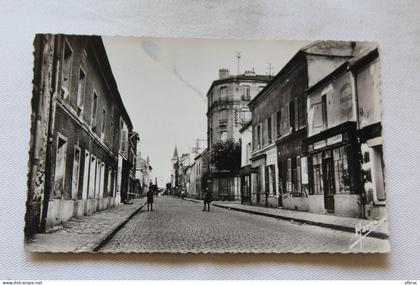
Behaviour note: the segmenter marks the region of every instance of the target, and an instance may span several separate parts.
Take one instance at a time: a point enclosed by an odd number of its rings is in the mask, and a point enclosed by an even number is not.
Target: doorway
[[[324,206],[328,213],[334,213],[335,210],[334,205],[334,195],[335,193],[333,164],[331,156],[327,158],[324,158],[322,162],[323,177],[324,193]]]

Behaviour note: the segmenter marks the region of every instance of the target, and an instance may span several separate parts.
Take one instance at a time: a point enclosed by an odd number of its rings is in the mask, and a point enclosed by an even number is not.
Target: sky
[[[240,67],[240,73],[254,68],[256,73],[265,75],[268,71],[268,63],[272,63],[274,75],[285,65],[300,48],[309,43],[305,41],[265,40],[191,39],[174,39],[130,37],[102,37],[113,73],[122,99],[133,124],[134,130],[138,132],[140,137],[138,148],[143,158],[149,157],[153,169],[152,178],[157,177],[159,187],[170,181],[171,167],[171,160],[176,144],[179,155],[190,152],[197,139],[207,139],[207,125],[206,113],[207,109],[207,92],[212,82],[218,79],[218,72],[220,68],[228,68],[231,74],[237,75],[237,52],[241,52]]]

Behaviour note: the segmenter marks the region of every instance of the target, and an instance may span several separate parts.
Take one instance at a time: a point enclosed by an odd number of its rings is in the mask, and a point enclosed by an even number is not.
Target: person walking
[[[204,195],[204,209],[201,211],[206,211],[206,205],[207,207],[207,211],[210,211],[210,204],[212,201],[212,195],[210,191],[206,188]]]
[[[153,204],[154,194],[152,189],[150,187],[149,190],[146,195],[147,197],[147,211],[149,211],[149,207],[150,205],[150,210],[153,211]]]

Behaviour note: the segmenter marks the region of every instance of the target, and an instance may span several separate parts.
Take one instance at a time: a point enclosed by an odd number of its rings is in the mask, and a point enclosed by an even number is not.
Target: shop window
[[[286,190],[288,192],[292,192],[292,162],[291,158],[288,158],[287,161],[287,169]]]
[[[316,195],[323,194],[323,183],[322,162],[322,153],[318,153],[312,156],[313,181],[313,186],[310,194]]]
[[[334,168],[335,188],[337,193],[349,193],[350,191],[350,177],[348,167],[348,163],[346,150],[344,146],[343,147],[337,148],[333,150]]]
[[[73,199],[77,199],[78,189],[79,184],[80,166],[80,160],[81,152],[79,147],[75,146],[74,149],[73,167],[72,178],[72,192],[71,198]]]

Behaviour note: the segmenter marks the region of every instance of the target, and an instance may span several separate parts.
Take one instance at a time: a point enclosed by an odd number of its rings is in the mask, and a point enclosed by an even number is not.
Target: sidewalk
[[[317,214],[306,212],[288,210],[277,208],[268,208],[256,206],[243,205],[234,202],[230,203],[215,201],[212,205],[222,208],[244,212],[259,215],[271,217],[294,222],[318,226],[354,233],[355,231],[355,227],[361,223],[362,227],[375,223],[375,221],[355,218],[343,217],[326,214]],[[378,226],[367,236],[385,239],[389,239],[389,233],[388,224],[387,221]]]
[[[135,214],[142,209],[145,203],[145,198],[132,200],[133,204],[124,204],[108,209],[96,212],[90,216],[85,216],[78,218],[73,218],[61,225],[48,229],[46,233],[37,234],[29,241],[25,243],[25,249],[31,252],[93,252],[105,242],[117,231]]]
[[[259,215],[295,222],[329,228],[354,233],[355,231],[355,227],[360,225],[365,226],[375,223],[375,221],[355,218],[343,217],[326,214],[318,214],[306,212],[281,209],[279,208],[270,208],[255,206],[243,205],[238,201],[214,201],[212,204],[217,207]],[[368,236],[384,239],[389,239],[389,234],[388,223],[384,222],[376,227]],[[183,198],[187,201],[202,203],[202,200],[199,200],[191,198]]]

